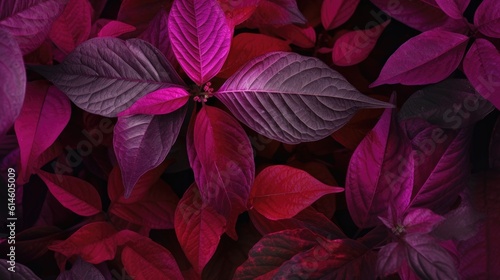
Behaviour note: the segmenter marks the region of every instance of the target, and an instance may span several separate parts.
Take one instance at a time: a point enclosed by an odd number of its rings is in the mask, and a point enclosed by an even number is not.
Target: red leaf
[[[390,22],[389,20],[381,24],[370,29],[350,31],[342,35],[335,41],[332,53],[332,59],[335,64],[341,66],[348,66],[357,64],[366,59],[373,49],[385,28]]]
[[[477,9],[475,13],[474,20],[474,24],[477,29],[482,33],[488,36],[496,38],[500,38],[500,3],[495,0],[484,0]]]
[[[63,93],[53,86],[51,87],[47,82],[40,81],[27,84],[27,92],[20,115],[15,123],[15,129],[21,152],[21,171],[19,176],[21,180],[28,181],[32,171],[32,166],[38,157],[47,149],[52,145],[69,121],[71,113],[71,106],[69,100]]]
[[[168,250],[146,237],[140,235],[134,232],[129,231],[128,234],[131,240],[124,245],[121,257],[124,267],[127,272],[133,279],[138,280],[163,279],[170,279],[174,280],[183,279],[181,272],[173,256]]]
[[[115,228],[110,224],[106,222],[95,222],[83,226],[64,241],[55,242],[47,248],[63,255],[68,258],[74,255],[78,255],[85,261],[93,264],[97,264],[107,260],[113,259],[115,255],[117,245],[119,245],[119,240],[115,238],[116,232]]]
[[[38,169],[37,173],[44,182],[46,183],[49,190],[62,205],[75,213],[82,216],[91,216],[99,213],[102,211],[101,200],[98,192],[91,184],[81,179],[74,177],[58,174],[52,174]]]
[[[353,14],[355,10],[359,3],[359,0],[324,0],[321,9],[321,18],[323,25],[326,30],[330,30],[335,28],[341,25],[347,21]]]
[[[500,108],[500,96],[499,92],[500,88],[500,83],[498,82],[500,78],[500,68],[497,66],[500,65],[500,53],[492,43],[484,39],[477,39],[471,46],[464,59],[463,65],[464,71],[467,77],[476,90],[486,99],[490,101],[496,108]]]
[[[135,31],[137,29],[133,26],[119,21],[111,20],[102,27],[99,31],[97,35],[99,37],[118,37],[124,34]]]
[[[119,11],[118,10],[117,20],[131,25],[136,27],[136,33],[139,34],[143,32],[147,27],[149,23],[154,17],[158,11],[165,8],[166,2],[165,0],[122,0],[121,3]]]
[[[266,53],[276,51],[292,51],[288,44],[288,43],[282,40],[261,34],[247,33],[241,33],[233,38],[231,48],[228,56],[221,70],[216,76],[223,78],[228,78],[231,76],[245,64],[255,58]]]
[[[232,28],[242,23],[248,19],[254,12],[262,0],[252,0],[240,1],[222,0],[218,0],[219,3],[224,12],[229,23]]]
[[[184,252],[198,274],[201,275],[204,267],[212,257],[216,250],[223,232],[224,234],[226,222],[223,216],[219,215],[211,206],[203,203],[199,191],[194,183],[185,193],[178,206],[175,212],[175,231],[180,244]]]
[[[257,8],[250,18],[246,21],[245,25],[250,28],[255,28],[268,25],[277,26],[281,26],[289,24],[306,24],[307,22],[306,18],[302,14],[298,8],[296,0],[261,0]]]
[[[446,31],[442,29],[434,29],[423,33],[412,38],[406,42],[389,58],[384,66],[378,79],[369,86],[373,87],[384,84],[393,84],[400,83],[406,85],[418,85],[435,83],[445,79],[457,68],[463,57],[468,41],[468,37],[460,34]],[[433,72],[432,76],[427,74]]]
[[[49,37],[59,49],[66,53],[73,51],[79,44],[88,39],[91,29],[92,8],[88,0],[70,0],[64,9],[62,13],[53,24],[50,30]]]
[[[294,24],[289,24],[282,26],[265,26],[260,28],[260,31],[264,34],[266,34],[285,39],[288,42],[302,48],[314,48],[316,41],[316,32],[313,27],[309,26],[305,27],[301,27]]]
[[[170,113],[177,110],[186,104],[189,98],[189,94],[184,88],[176,87],[170,87],[168,88],[162,88],[147,94],[139,99],[131,106],[127,109],[118,114],[118,116],[123,116],[139,114],[154,115],[161,115]]]
[[[294,216],[309,206],[323,195],[334,193],[342,192],[343,188],[330,186],[322,183],[304,171],[283,165],[278,165],[265,168],[259,173],[252,188],[249,201],[253,208],[268,219],[274,220],[290,218]]]

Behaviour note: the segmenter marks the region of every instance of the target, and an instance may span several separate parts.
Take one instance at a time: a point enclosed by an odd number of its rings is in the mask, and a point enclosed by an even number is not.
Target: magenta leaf
[[[33,166],[42,153],[52,145],[68,123],[71,115],[71,106],[67,97],[60,91],[56,88],[43,81],[29,83],[27,86],[27,92],[21,113],[15,123],[15,129],[20,147],[21,155],[21,169],[20,178],[25,181],[28,181],[31,174]]]
[[[125,197],[129,196],[133,188],[141,176],[150,170],[156,167],[164,161],[167,155],[178,136],[181,127],[188,107],[186,106],[178,110],[169,114],[156,116],[148,115],[138,115],[119,117],[114,129],[113,147],[122,173],[123,182],[125,190]]]
[[[399,214],[408,206],[410,199],[413,182],[413,172],[414,164],[413,159],[410,155],[412,149],[411,142],[403,134],[396,120],[394,109],[386,109],[376,126],[365,137],[354,152],[350,161],[346,181],[346,200],[351,216],[358,227],[363,228],[371,227],[381,223],[377,216],[386,216],[390,204]]]
[[[68,0],[28,0],[24,1],[0,1],[0,28],[9,33],[15,38],[18,43],[23,54],[27,54],[39,47],[46,38],[54,21],[62,12]]]
[[[0,259],[0,279],[11,280],[41,280],[31,269],[24,265],[16,261],[12,263],[14,263],[15,267],[13,271],[8,268],[12,269],[9,259]]]
[[[425,233],[429,233],[435,229],[445,218],[436,214],[429,209],[421,208],[411,208],[406,214],[402,222],[402,226],[406,234],[414,234],[419,233],[423,234]]]
[[[449,79],[434,85],[428,86],[412,94],[409,98],[403,105],[398,114],[399,122],[413,118],[421,118],[426,120],[430,123],[446,129],[456,129],[468,127],[472,127],[475,123],[481,120],[494,110],[495,107],[489,102],[481,97],[475,90],[467,79]]]
[[[384,66],[378,79],[369,86],[373,87],[384,84],[393,84],[400,83],[406,85],[418,85],[434,83],[441,81],[448,77],[458,66],[462,59],[468,42],[468,37],[463,35],[439,29],[435,29],[425,32],[412,38],[406,42],[389,58]],[[431,71],[434,75],[428,75]]]
[[[73,52],[69,54],[61,64],[54,66],[31,66],[31,68],[43,75],[65,93],[79,107],[89,112],[109,117],[114,117],[120,112],[126,109],[141,97],[160,88],[168,87],[174,84],[184,84],[172,67],[161,53],[147,42],[139,39],[132,39],[125,41],[115,38],[108,37],[106,38],[95,38],[87,41],[78,46]]]
[[[246,208],[251,186],[255,175],[252,147],[248,138],[240,124],[228,114],[216,107],[204,106],[198,113],[194,126],[194,131],[188,135],[191,139],[187,146],[190,151],[190,164],[194,171],[195,179],[198,185],[203,202],[212,207],[220,214],[227,218],[233,215],[232,213],[242,213]]]
[[[26,82],[26,76],[22,54],[17,43],[14,38],[4,31],[0,29],[0,57],[2,57],[2,61],[0,65],[0,83],[2,86],[0,90],[0,140],[12,126],[19,115],[22,107],[25,96]]]
[[[479,6],[475,12],[474,21],[475,27],[482,33],[488,36],[496,38],[500,38],[500,3],[495,0],[484,0]]]
[[[171,42],[169,37],[168,26],[169,14],[162,8],[155,17],[151,21],[148,27],[138,38],[142,39],[150,43],[154,46],[161,51],[172,65],[177,66],[177,61],[173,51]]]
[[[180,108],[185,105],[189,98],[189,94],[184,88],[174,87],[168,88],[163,88],[150,93],[144,96],[137,100],[134,104],[124,111],[118,114],[118,116],[123,116],[139,114],[154,115],[158,115],[167,114],[179,109]]]
[[[125,23],[119,21],[113,20],[111,20],[103,26],[102,27],[98,32],[97,36],[100,37],[118,37],[124,34],[135,31],[136,29],[135,27]]]
[[[169,35],[175,56],[186,73],[197,85],[201,85],[207,82],[219,72],[223,65],[230,49],[232,35],[232,31],[228,25],[223,11],[216,0],[175,0],[169,15],[168,24]]]
[[[406,257],[404,253],[404,248],[402,248],[402,244],[399,242],[393,242],[383,246],[378,253],[377,266],[376,270],[378,276],[385,277],[397,273],[401,266],[402,262],[404,262]]]
[[[330,30],[335,28],[341,25],[347,21],[353,14],[360,1],[358,0],[324,0],[321,9],[321,17],[322,23],[326,30]]]
[[[251,128],[266,137],[290,144],[295,144],[301,142],[315,141],[324,138],[344,125],[355,113],[359,108],[384,108],[392,105],[365,96],[355,89],[345,78],[318,59],[285,52],[272,52],[254,59],[248,63],[224,83],[224,84],[214,95],[227,106],[234,116]]]
[[[250,18],[245,22],[245,25],[250,28],[255,28],[264,26],[268,25],[275,26],[283,26],[289,24],[295,24],[304,25],[307,23],[307,19],[302,14],[299,9],[297,5],[297,1],[293,0],[261,0],[257,8]]]
[[[332,59],[335,64],[341,66],[348,66],[356,64],[366,59],[375,46],[380,36],[386,27],[390,22],[390,20],[387,21],[370,29],[364,30],[360,30],[350,31],[342,35],[335,41],[332,53]]]
[[[105,277],[101,273],[95,266],[84,261],[80,258],[77,258],[76,262],[72,266],[70,270],[62,272],[57,278],[56,280],[105,280]]]
[[[492,43],[484,39],[477,39],[472,45],[465,57],[463,64],[465,74],[474,87],[483,97],[491,102],[496,108],[500,108],[500,94],[497,93],[500,89],[500,83],[498,82],[500,78],[500,70],[498,66],[500,63],[500,53]]]
[[[436,0],[437,5],[450,17],[455,19],[459,19],[463,18],[463,14],[467,8],[471,0]]]

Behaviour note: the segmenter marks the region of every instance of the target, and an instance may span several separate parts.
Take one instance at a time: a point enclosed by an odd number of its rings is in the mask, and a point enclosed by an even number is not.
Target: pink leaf
[[[102,211],[101,200],[98,192],[91,184],[81,179],[74,177],[64,175],[48,173],[39,169],[37,173],[46,184],[49,190],[62,205],[75,213],[82,216],[91,216],[99,213]]]
[[[462,13],[463,14],[467,8],[471,0],[436,0],[437,5],[449,16],[452,18],[457,19],[462,19],[463,17]]]
[[[105,24],[99,31],[97,35],[99,37],[118,37],[124,34],[135,31],[137,29],[133,26],[119,21],[113,20]]]
[[[92,8],[88,0],[70,0],[64,9],[62,13],[53,24],[50,30],[49,37],[59,49],[66,53],[73,51],[79,44],[88,39],[91,29]]]
[[[341,25],[347,21],[353,14],[355,10],[359,3],[359,0],[324,0],[321,9],[321,18],[323,26],[326,30],[330,30],[335,28]]]
[[[23,101],[25,97],[26,85],[26,76],[22,54],[17,43],[14,38],[4,31],[0,29],[0,57],[2,57],[2,64],[0,67],[0,84],[2,84],[0,91],[0,138],[1,140],[14,123],[21,111],[23,105]]]
[[[167,12],[163,9],[161,9],[156,16],[152,19],[147,28],[144,32],[140,34],[138,38],[142,39],[150,43],[162,52],[168,60],[174,67],[178,66],[178,63],[175,57],[169,35],[169,25],[168,27],[169,16]]]
[[[289,24],[299,24],[303,25],[307,23],[307,19],[303,16],[299,9],[295,0],[261,0],[257,8],[251,17],[246,21],[245,25],[250,28],[255,28],[264,26],[268,25],[277,26],[281,26]]]
[[[350,160],[346,181],[346,195],[347,203],[351,216],[358,227],[365,228],[379,224],[378,216],[385,216],[390,204],[400,213],[408,206],[413,184],[413,172],[414,162],[410,156],[412,147],[410,142],[403,134],[396,120],[394,109],[386,109],[376,126],[366,136],[358,146]]]
[[[240,124],[228,114],[216,107],[204,106],[197,115],[192,136],[193,143],[187,145],[190,152],[195,153],[196,157],[190,156],[190,163],[193,169],[203,202],[211,206],[219,213],[227,218],[233,213],[242,213],[246,208],[251,186],[254,180],[254,172],[253,152],[249,139]]]
[[[68,0],[29,0],[25,1],[4,1],[0,2],[0,25],[1,29],[11,34],[17,41],[23,54],[27,54],[39,47],[46,38],[49,33],[52,23],[56,20],[63,10]]]
[[[272,35],[273,36],[282,38],[286,40],[291,44],[293,44],[302,48],[314,48],[316,41],[316,32],[313,27],[309,26],[304,27],[298,26],[294,24],[289,24],[282,26],[265,26],[260,28],[260,31],[264,34]]]
[[[140,114],[153,115],[161,115],[170,113],[177,110],[186,104],[189,98],[189,93],[183,88],[173,87],[168,88],[163,88],[150,93],[137,100],[132,106],[118,114],[118,116],[124,116]]]
[[[266,168],[259,173],[252,188],[249,201],[253,208],[270,220],[274,220],[291,218],[309,206],[315,201],[326,194],[342,192],[343,188],[330,186],[322,183],[304,171],[283,165],[277,165]]]
[[[366,59],[375,46],[380,36],[386,27],[390,22],[390,19],[382,24],[369,29],[350,31],[342,35],[335,41],[332,53],[332,59],[335,64],[341,66],[348,66],[357,64]]]
[[[203,269],[215,252],[219,243],[221,236],[224,232],[226,223],[225,218],[217,213],[213,208],[202,201],[201,197],[196,185],[194,183],[185,193],[183,197],[180,201],[175,212],[175,231],[180,244],[184,252],[196,271],[201,275]]]
[[[474,23],[477,29],[482,33],[488,36],[496,38],[500,38],[500,3],[495,0],[484,0],[477,9],[475,13],[474,19]]]
[[[467,77],[476,90],[486,99],[490,101],[496,108],[500,108],[500,96],[499,92],[500,88],[500,83],[498,82],[500,78],[500,70],[498,66],[500,63],[500,53],[492,43],[484,39],[477,39],[470,48],[464,59],[463,65],[464,71]]]
[[[15,124],[15,129],[21,151],[21,168],[20,179],[27,181],[32,172],[31,168],[37,158],[47,149],[52,145],[69,121],[71,113],[71,106],[69,100],[61,91],[45,82],[39,81],[27,84],[27,92],[21,113]]]
[[[226,22],[224,13],[218,4],[216,0],[175,0],[171,9],[168,23],[169,29],[169,34],[175,56],[186,73],[197,85],[201,85],[207,82],[215,76],[222,67],[230,49],[232,31],[229,27]]]
[[[458,66],[462,59],[468,42],[468,37],[463,35],[446,31],[442,29],[434,29],[423,33],[407,41],[389,58],[384,66],[378,79],[369,86],[373,87],[384,84],[393,84],[400,83],[406,85],[417,85],[435,83],[447,78]],[[427,75],[432,71],[433,75]]]

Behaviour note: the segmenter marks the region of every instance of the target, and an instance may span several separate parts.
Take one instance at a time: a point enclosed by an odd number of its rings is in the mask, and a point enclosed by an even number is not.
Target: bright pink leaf
[[[70,0],[64,9],[62,13],[53,24],[49,33],[49,38],[53,41],[55,45],[65,53],[68,53],[74,50],[76,46],[88,39],[91,29],[92,8],[88,0]]]
[[[460,34],[446,31],[442,29],[434,29],[415,36],[406,42],[389,58],[384,66],[378,79],[369,86],[372,87],[384,84],[393,84],[400,83],[406,85],[417,85],[435,83],[443,80],[449,76],[458,66],[462,59],[468,42],[468,37]],[[427,75],[432,71],[433,75]]]
[[[303,16],[299,9],[297,5],[297,1],[293,0],[261,0],[257,8],[251,17],[245,22],[245,26],[251,28],[255,28],[264,26],[268,25],[277,26],[281,26],[289,24],[299,24],[303,25],[307,23],[307,19]]]
[[[357,64],[366,59],[375,46],[380,36],[386,27],[390,22],[389,20],[381,24],[370,29],[350,31],[342,35],[335,41],[332,53],[332,59],[335,64],[341,66],[348,66]]]
[[[81,216],[91,216],[100,213],[102,210],[101,200],[98,192],[91,184],[79,178],[57,174],[52,174],[38,169],[37,173],[46,184],[49,190],[54,196],[63,206]]]
[[[97,35],[99,37],[118,37],[124,34],[135,31],[137,29],[133,26],[119,21],[113,20],[111,20],[102,27],[99,31]]]
[[[61,91],[45,82],[40,81],[27,84],[27,92],[21,113],[15,123],[15,129],[21,151],[21,171],[20,176],[22,180],[28,181],[32,172],[31,168],[37,158],[47,149],[52,145],[69,121],[71,114],[71,106],[69,100]]]
[[[178,66],[178,63],[175,57],[170,39],[168,30],[169,30],[168,22],[169,20],[169,14],[162,8],[154,18],[153,18],[144,32],[137,37],[150,43],[162,52],[168,60],[174,67]]]
[[[488,36],[496,38],[500,38],[500,3],[495,0],[484,0],[479,6],[475,12],[474,21],[475,27],[482,33]]]
[[[359,0],[324,0],[321,9],[321,18],[323,26],[326,30],[330,30],[335,28],[341,25],[347,21],[353,14],[355,10],[359,3]]]
[[[0,89],[0,140],[12,126],[19,115],[24,102],[26,87],[26,76],[22,54],[15,39],[6,32],[0,29],[0,57],[2,57],[2,62],[0,66],[0,83],[2,86]]]
[[[62,272],[57,278],[56,280],[104,280],[106,279],[101,273],[95,266],[84,261],[79,257],[72,266],[70,270]]]
[[[203,201],[214,208],[219,213],[227,218],[233,213],[242,213],[246,208],[251,186],[254,180],[254,164],[252,147],[248,138],[242,127],[233,117],[216,107],[204,106],[197,115],[192,136],[193,143],[187,145],[190,152],[190,163],[194,171],[195,179],[198,185]]]
[[[134,104],[127,109],[118,114],[118,116],[124,116],[140,114],[153,115],[161,115],[170,113],[180,108],[185,105],[189,98],[189,93],[183,88],[173,87],[168,88],[163,88],[150,93],[137,100]]]
[[[496,108],[500,108],[500,96],[499,92],[500,88],[500,83],[498,82],[500,78],[500,68],[497,66],[500,65],[500,53],[492,43],[484,39],[477,39],[470,48],[464,59],[463,65],[464,71],[467,77],[476,90],[486,99],[490,101]]]
[[[169,15],[169,35],[175,56],[186,73],[197,85],[201,85],[207,82],[211,79],[220,71],[229,52],[231,43],[232,31],[227,24],[225,19],[225,15],[216,0],[175,0]]]
[[[229,23],[232,28],[242,23],[248,19],[254,12],[262,0],[250,0],[242,1],[222,0],[218,0],[219,3],[224,12]]]
[[[452,18],[457,19],[461,19],[463,18],[463,14],[467,8],[471,0],[435,0],[437,4],[446,14]]]
[[[63,10],[68,0],[28,0],[24,1],[0,1],[0,29],[9,33],[15,38],[18,43],[23,54],[27,54],[39,47],[46,38],[49,33],[52,23],[56,20]]]
[[[313,48],[315,45],[317,37],[316,36],[316,32],[312,26],[301,27],[294,24],[289,24],[282,26],[265,26],[260,28],[261,33],[270,35],[282,38],[286,40],[291,44],[293,44],[302,48]]]
[[[125,244],[122,252],[121,259],[124,267],[127,272],[133,279],[140,280],[160,279],[173,280],[184,279],[174,257],[167,249],[149,239],[134,232],[128,231],[131,240]]]
[[[180,201],[175,212],[175,231],[180,244],[184,252],[196,271],[201,275],[203,269],[215,252],[219,243],[221,236],[224,232],[226,223],[225,218],[217,213],[213,208],[202,201],[201,197],[196,185],[194,183],[185,193],[183,197]]]
[[[339,187],[335,187],[324,184],[313,177],[306,172],[298,169],[283,165],[277,165],[266,168],[259,173],[252,188],[250,196],[249,203],[254,209],[267,218],[272,220],[285,219],[291,218],[309,206],[315,201],[324,195],[332,193],[338,193],[344,190]]]
[[[385,216],[390,204],[400,213],[408,206],[413,184],[413,170],[414,164],[413,159],[410,155],[412,149],[411,142],[404,135],[396,120],[394,109],[386,109],[376,126],[366,136],[358,146],[350,160],[346,181],[346,195],[347,203],[351,216],[358,227],[365,228],[379,224],[378,216]]]

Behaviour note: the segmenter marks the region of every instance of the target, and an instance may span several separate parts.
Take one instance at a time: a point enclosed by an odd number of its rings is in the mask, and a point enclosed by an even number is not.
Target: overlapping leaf
[[[169,14],[162,8],[155,17],[150,21],[148,28],[144,32],[140,34],[138,38],[142,39],[150,43],[162,52],[173,66],[177,65],[177,61],[175,57],[169,37],[168,26]]]
[[[321,17],[322,23],[326,30],[330,30],[335,28],[341,25],[347,21],[351,17],[359,3],[359,0],[350,1],[348,0],[324,0],[321,9]]]
[[[500,2],[493,0],[484,0],[477,9],[475,13],[474,19],[474,23],[477,29],[482,33],[488,36],[496,38],[500,38]]]
[[[49,37],[59,49],[66,53],[68,53],[74,50],[76,46],[88,39],[91,29],[91,24],[92,8],[88,0],[71,0],[65,7],[62,13],[52,25],[49,33]]]

